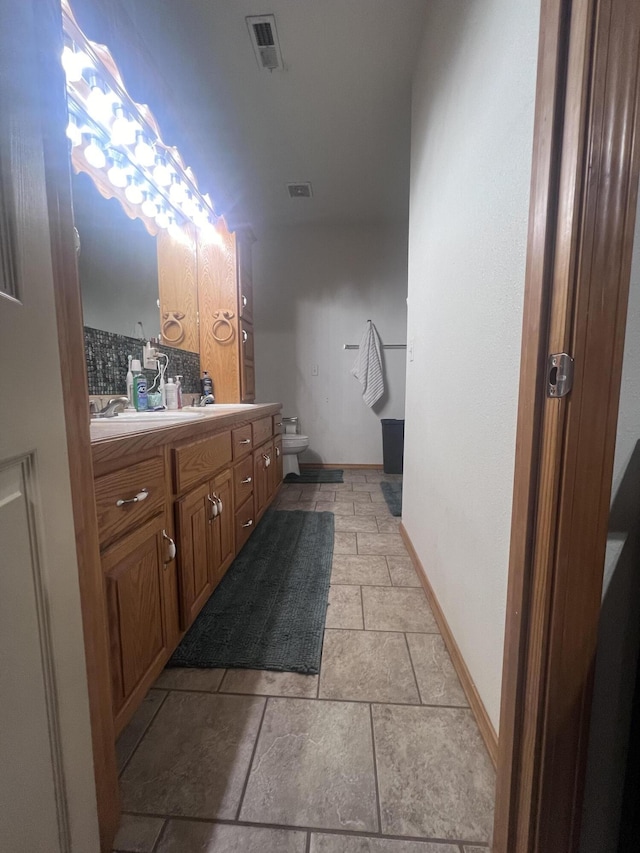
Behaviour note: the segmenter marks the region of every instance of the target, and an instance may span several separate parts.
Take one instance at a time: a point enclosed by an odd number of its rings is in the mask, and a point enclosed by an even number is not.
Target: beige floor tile
[[[373,533],[377,533],[377,524],[374,516],[350,516],[336,517],[336,530],[344,532],[362,533],[366,532]]]
[[[164,824],[164,819],[144,816],[138,816],[123,814],[121,818],[120,825],[113,846],[118,853],[152,853],[156,842]]]
[[[459,853],[459,847],[455,845],[415,841],[405,841],[359,836],[348,836],[337,834],[331,834],[311,833],[310,853]],[[482,853],[489,853],[486,849]]]
[[[225,672],[225,669],[176,668],[170,667],[162,671],[154,686],[169,689],[177,689],[210,692],[217,692]]]
[[[376,532],[367,533],[358,531],[357,541],[358,551],[359,554],[380,555],[390,556],[407,554],[406,548],[399,534],[382,534],[377,532],[377,524],[376,527]]]
[[[367,502],[369,503],[356,503],[354,507],[356,515],[361,516],[392,517],[386,503],[382,504]]]
[[[205,693],[171,692],[168,696],[121,777],[121,790],[123,807],[126,811],[208,818],[235,819],[266,699],[259,697],[244,697]]]
[[[379,491],[370,492],[370,498],[372,502],[387,505],[385,497],[381,490],[377,490]]]
[[[331,584],[384,586],[391,585],[386,559],[380,556],[334,555],[332,566]]]
[[[363,629],[363,618],[360,586],[333,585],[330,588],[325,628]]]
[[[333,499],[328,497],[318,497],[321,493],[321,484],[306,483],[299,485],[299,489],[302,493],[303,499],[326,500]],[[328,494],[325,490],[324,495]]]
[[[240,815],[241,821],[266,822],[282,825],[341,829],[348,826],[351,831],[377,831],[377,815],[369,707],[364,704],[337,702],[321,702],[298,699],[269,699],[250,773]]]
[[[354,516],[354,504],[351,502],[332,502],[318,501],[316,504],[316,511],[327,511],[332,512],[336,515],[343,515]]]
[[[371,495],[367,492],[357,492],[347,491],[340,492],[336,492],[336,501],[351,501],[355,503],[367,503],[371,502]]]
[[[261,670],[237,669],[228,669],[220,689],[220,693],[235,693],[259,695],[286,696],[316,698],[318,684],[318,676],[289,672],[280,672]]]
[[[379,533],[392,533],[394,534],[398,533],[399,527],[401,522],[401,518],[392,516],[384,517],[380,517],[376,516],[377,520],[378,530]]]
[[[319,698],[371,702],[387,702],[419,704],[419,696],[404,635],[400,633],[391,633],[341,630],[336,631],[326,630],[324,639],[319,694]]]
[[[278,497],[279,501],[283,503],[298,502],[305,499],[302,496],[302,490],[298,488],[292,488],[285,485],[281,490]]]
[[[465,695],[441,635],[437,634],[418,634],[408,633],[407,639],[420,693],[422,703],[429,705],[453,705],[467,707],[468,703]]]
[[[320,484],[320,490],[328,492],[337,492],[352,491],[352,486],[351,482],[344,482],[342,483],[324,483]]]
[[[381,471],[377,472],[370,472],[366,474],[366,481],[369,483],[378,483],[385,479],[386,479],[386,475]]]
[[[116,752],[117,764],[119,773],[129,759],[161,706],[167,695],[166,691],[151,689],[148,693],[130,721],[118,738],[116,744]]]
[[[363,473],[354,473],[347,469],[345,469],[343,473],[343,478],[345,482],[349,482],[353,484],[358,483],[366,483],[366,475]]]
[[[413,632],[424,633],[438,633],[437,625],[422,589],[396,587],[386,588],[372,586],[363,588],[363,604],[365,624],[365,629],[371,630]]]
[[[304,853],[306,846],[306,833],[301,831],[215,824],[203,822],[179,821],[169,821],[168,825],[156,853]]]
[[[382,824],[382,833],[484,842],[489,840],[492,828],[495,774],[482,742],[475,720],[468,709],[376,705],[372,706]]]
[[[408,587],[421,587],[421,584],[410,557],[406,556],[387,556],[387,561],[393,586]]]
[[[381,491],[379,482],[365,482],[363,483],[354,483],[353,488],[354,491],[366,491],[372,493],[378,493]]]
[[[298,510],[307,511],[314,511],[316,506],[316,502],[304,501],[299,502],[292,502],[278,503],[276,507],[279,511],[294,511]]]
[[[334,534],[334,555],[347,555],[351,554],[355,555],[357,553],[356,534],[352,532],[346,532],[337,530]],[[337,516],[336,521],[340,520],[341,516]]]

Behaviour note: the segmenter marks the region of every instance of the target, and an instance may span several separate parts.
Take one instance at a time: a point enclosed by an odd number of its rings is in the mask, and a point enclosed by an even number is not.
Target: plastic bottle
[[[174,410],[178,409],[178,387],[170,376],[165,386],[166,406],[167,410]]]
[[[213,382],[207,371],[203,371],[203,376],[201,380],[201,388],[203,396],[213,395]]]
[[[137,411],[146,411],[148,407],[147,388],[147,381],[145,376],[142,372],[140,360],[136,359],[132,359],[133,383],[133,402],[134,406]]]
[[[182,383],[181,381],[183,377],[180,375],[175,376],[175,380],[177,391],[177,404],[178,409],[182,409],[183,405],[182,394]]]

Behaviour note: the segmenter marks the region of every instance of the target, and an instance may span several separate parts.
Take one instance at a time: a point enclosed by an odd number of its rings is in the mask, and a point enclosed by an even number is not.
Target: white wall
[[[407,365],[405,464],[403,519],[493,724],[498,729],[514,460],[539,17],[538,1],[486,0],[434,0],[429,4],[425,32],[414,78],[412,121],[408,329],[415,342],[415,360]]]
[[[301,431],[310,436],[310,450],[301,457],[302,461],[333,463],[382,463],[380,418],[404,418],[406,352],[400,349],[384,351],[387,393],[374,413],[362,400],[360,385],[350,372],[358,352],[343,350],[343,343],[359,343],[368,318],[373,320],[384,343],[406,342],[407,226],[378,225],[357,227],[305,226],[276,231],[260,237],[253,250],[257,400],[284,402],[283,414],[300,418]],[[311,375],[313,366],[318,365],[318,376]]]

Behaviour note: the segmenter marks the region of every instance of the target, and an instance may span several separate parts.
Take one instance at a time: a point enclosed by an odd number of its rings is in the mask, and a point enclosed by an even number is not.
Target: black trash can
[[[404,424],[405,425],[404,419],[381,419],[382,428],[383,450],[383,468],[385,473],[392,474],[401,474],[403,470]]]

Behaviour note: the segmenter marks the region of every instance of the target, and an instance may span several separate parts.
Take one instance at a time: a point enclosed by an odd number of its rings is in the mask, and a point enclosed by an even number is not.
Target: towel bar
[[[407,344],[382,344],[382,349],[407,349]],[[346,350],[355,350],[359,349],[359,345],[353,344],[344,344],[343,347]]]

